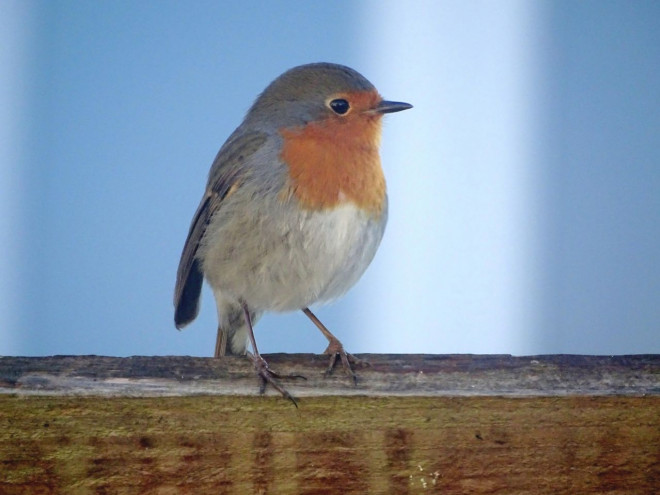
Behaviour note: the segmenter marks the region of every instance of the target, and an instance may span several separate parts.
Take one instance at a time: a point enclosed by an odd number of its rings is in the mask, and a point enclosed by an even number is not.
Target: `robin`
[[[293,398],[277,380],[282,377],[272,371],[259,353],[252,328],[264,311],[303,311],[328,339],[329,373],[339,359],[350,376],[356,380],[349,358],[341,343],[308,308],[312,304],[329,302],[341,296],[357,282],[373,258],[383,235],[387,218],[386,185],[379,154],[382,115],[412,108],[411,104],[383,100],[373,85],[359,73],[349,67],[327,63],[315,63],[291,68],[273,81],[256,100],[239,126],[220,149],[211,167],[205,192],[193,218],[179,263],[174,298],[176,328],[181,329],[197,317],[203,278],[211,285],[217,305],[218,325],[215,356],[249,354],[261,380],[261,392],[269,384],[295,403]],[[248,339],[254,353],[247,353]]]

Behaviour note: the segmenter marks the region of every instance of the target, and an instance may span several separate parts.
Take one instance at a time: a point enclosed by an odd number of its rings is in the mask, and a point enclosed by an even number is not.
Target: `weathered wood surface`
[[[334,395],[401,396],[545,396],[568,395],[629,395],[660,394],[660,355],[601,356],[556,355],[515,357],[503,355],[357,355],[363,364],[355,366],[359,381],[357,387],[347,378],[340,365],[330,377],[323,374],[329,362],[327,356],[307,354],[274,354],[265,356],[271,368],[283,375],[303,375],[307,379],[282,382],[295,397]],[[55,356],[51,357],[0,357],[0,393],[63,395],[181,396],[190,395],[259,395],[259,389],[253,366],[247,358],[234,357],[219,359],[174,356],[152,357]],[[268,394],[278,395],[269,389]]]
[[[305,374],[309,380],[289,387],[300,399],[298,410],[278,396],[254,397],[258,387],[249,363],[239,359],[221,361],[193,358],[112,358],[94,357],[0,358],[0,493],[137,493],[243,494],[255,493],[466,494],[654,494],[660,486],[660,356],[595,357],[561,356],[514,358],[507,356],[365,356],[372,366],[358,369],[361,381],[356,392],[345,376],[322,378],[326,358],[303,355],[268,356],[271,366],[279,372]]]

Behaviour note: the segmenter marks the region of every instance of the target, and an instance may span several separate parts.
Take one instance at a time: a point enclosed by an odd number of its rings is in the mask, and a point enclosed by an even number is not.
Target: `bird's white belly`
[[[386,219],[386,211],[376,220],[352,204],[346,204],[326,211],[276,210],[277,214],[263,211],[249,218],[226,216],[209,235],[201,250],[204,274],[215,291],[221,291],[224,296],[245,302],[254,310],[286,311],[300,309],[315,303],[328,302],[342,295],[357,282],[373,258],[383,235]]]

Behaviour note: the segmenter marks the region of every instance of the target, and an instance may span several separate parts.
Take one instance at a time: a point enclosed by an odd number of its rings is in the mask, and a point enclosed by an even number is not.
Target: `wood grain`
[[[364,354],[355,356],[361,361],[354,367],[359,379],[357,388],[339,366],[331,376],[324,375],[329,361],[327,356],[308,354],[273,354],[265,356],[271,368],[283,375],[303,375],[307,379],[286,381],[286,388],[297,397],[333,395],[400,396],[550,396],[594,394],[603,395],[629,395],[660,394],[660,355],[603,356],[556,355],[515,357],[508,355],[382,355]],[[167,356],[152,357],[138,356],[125,358],[96,356],[55,356],[51,357],[0,357],[0,393],[64,395],[145,396],[224,395],[259,395],[258,383],[251,360],[240,357],[210,358]]]
[[[277,396],[253,396],[257,381],[241,360],[218,362],[199,358],[112,358],[94,357],[0,358],[0,494],[96,493],[195,494],[293,493],[298,494],[350,493],[403,494],[428,493],[457,494],[654,494],[660,485],[660,369],[658,356],[513,358],[505,356],[369,356],[371,367],[360,369],[362,391],[377,390],[374,394],[313,393],[309,383],[298,385],[299,409]],[[304,371],[309,375],[320,374],[327,363],[323,357],[281,355],[269,360],[275,369]],[[231,395],[223,382],[244,373],[246,388]],[[329,389],[349,387],[346,376],[318,380]],[[215,395],[199,392],[198,381],[216,382],[223,391]],[[166,386],[158,380],[178,382],[180,388]],[[85,381],[81,388],[73,388],[74,377]],[[94,379],[104,392],[93,394]],[[497,391],[481,388],[492,383]],[[149,385],[130,384],[147,380]]]

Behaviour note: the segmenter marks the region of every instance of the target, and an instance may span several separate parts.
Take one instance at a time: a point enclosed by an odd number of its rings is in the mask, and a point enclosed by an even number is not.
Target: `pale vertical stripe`
[[[364,4],[361,69],[386,98],[411,102],[415,109],[386,117],[383,141],[383,158],[390,198],[390,220],[383,245],[369,273],[370,282],[359,285],[362,313],[358,324],[362,347],[372,352],[526,352],[532,347],[537,292],[536,281],[537,182],[535,155],[538,78],[538,10],[533,2],[373,2]]]
[[[28,66],[29,28],[32,4],[17,0],[6,0],[0,3],[0,111],[0,355],[16,354],[19,349],[18,334],[20,298],[21,289],[20,274],[22,260],[20,254],[24,231],[21,204],[21,196],[24,190],[23,177],[25,168],[24,153],[26,126],[26,111],[27,97],[25,89]]]

